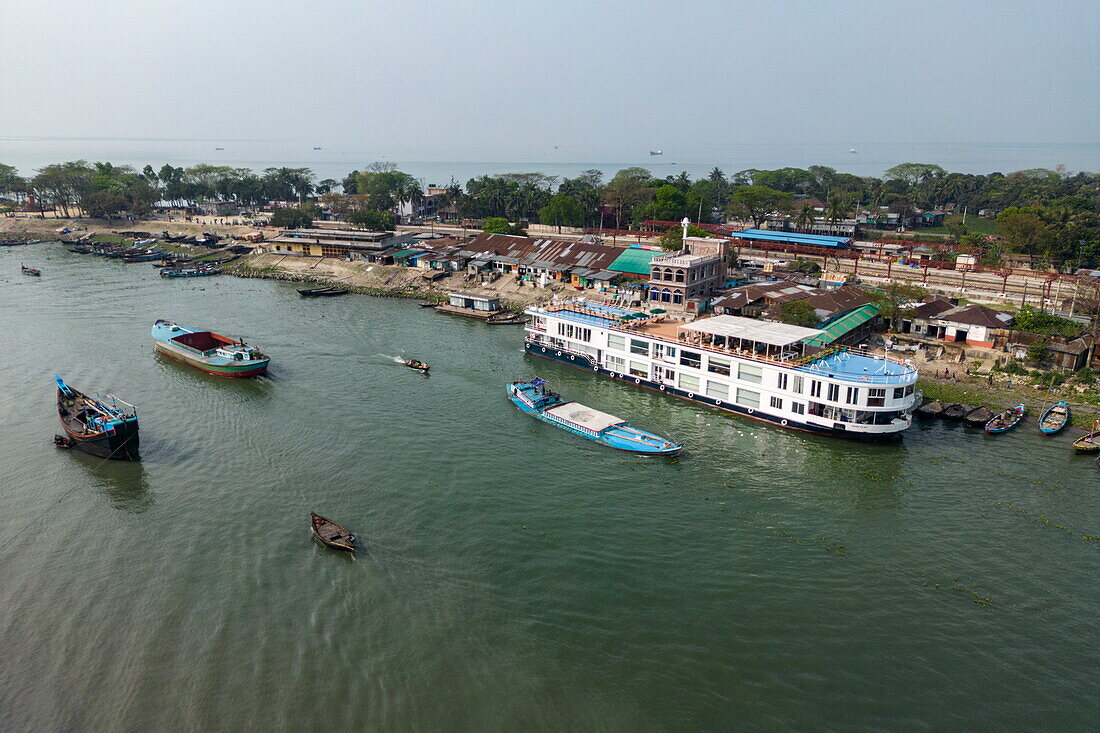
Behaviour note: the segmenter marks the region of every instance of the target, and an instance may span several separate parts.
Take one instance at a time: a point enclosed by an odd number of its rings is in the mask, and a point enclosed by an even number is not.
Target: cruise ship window
[[[680,364],[690,367],[697,368],[701,368],[701,354],[697,352],[693,352],[685,350],[681,350],[680,355]]]
[[[609,349],[613,349],[621,351],[626,351],[626,337],[618,334],[607,334],[607,344]]]
[[[869,390],[867,404],[869,406],[884,406],[886,390],[885,388],[873,388]]]
[[[678,384],[680,388],[691,392],[695,392],[699,390],[700,382],[699,378],[682,373],[679,376]]]
[[[760,398],[760,394],[754,391],[741,388],[738,388],[736,399],[737,403],[744,406],[754,408],[759,407]]]
[[[779,389],[786,390],[788,385],[788,375],[781,372],[777,374],[777,385]]]
[[[905,387],[898,387],[893,390],[893,399],[902,399],[905,395]],[[874,390],[871,391],[874,392]]]
[[[792,402],[791,407],[792,412],[799,414],[805,414],[805,405],[802,403]]]
[[[770,399],[770,406],[775,409],[783,409],[783,402],[782,398],[773,395]]]
[[[839,400],[839,385],[835,384],[827,384],[827,395],[826,400],[835,402]]]
[[[648,368],[644,363],[629,361],[629,372],[631,375],[648,379],[649,375]]]
[[[743,381],[757,383],[762,383],[762,367],[756,365],[746,364],[738,364],[738,378]]]
[[[846,387],[846,402],[849,404],[857,404],[859,395],[859,387]]]
[[[821,382],[816,380],[811,380],[811,396],[813,397],[820,398],[821,394]]]
[[[727,376],[731,374],[731,363],[729,360],[711,356],[708,356],[708,371]]]
[[[729,390],[726,384],[712,380],[707,380],[706,394],[713,399],[727,400],[729,396]]]
[[[647,342],[635,339],[631,339],[630,344],[630,352],[634,354],[648,356],[649,352],[649,347]]]

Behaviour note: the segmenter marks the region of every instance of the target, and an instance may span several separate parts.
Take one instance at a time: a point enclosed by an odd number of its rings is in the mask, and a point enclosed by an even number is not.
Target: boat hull
[[[77,449],[94,456],[116,460],[140,461],[139,429],[136,421],[129,421],[109,433],[102,433],[93,437],[85,437],[72,433],[62,420],[62,427]]]
[[[909,425],[891,432],[862,432],[850,431],[845,428],[831,428],[807,422],[773,416],[761,410],[727,403],[702,395],[689,393],[672,385],[661,384],[645,379],[618,374],[595,364],[585,357],[528,342],[524,344],[525,351],[534,356],[557,362],[592,373],[722,411],[784,428],[821,435],[873,442],[888,442],[900,440],[903,432]]]
[[[268,367],[268,363],[256,366],[251,366],[213,365],[185,353],[181,350],[175,349],[160,342],[155,342],[155,350],[167,357],[188,365],[207,373],[223,377],[246,378],[258,376],[265,373]]]

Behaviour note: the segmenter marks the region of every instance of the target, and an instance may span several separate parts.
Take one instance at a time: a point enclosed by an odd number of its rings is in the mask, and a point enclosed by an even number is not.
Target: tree
[[[1012,252],[1037,253],[1051,240],[1051,232],[1040,216],[1033,211],[1023,208],[1011,207],[1001,212],[996,218],[998,230]]]
[[[93,192],[83,198],[81,204],[84,215],[88,217],[110,219],[127,209],[128,200],[123,194],[111,191],[104,190]]]
[[[635,206],[642,202],[645,197],[644,190],[646,185],[652,177],[651,171],[638,167],[634,167],[620,170],[607,185],[604,190],[604,203],[611,209],[615,222],[615,228],[621,229],[624,222],[629,220]]]
[[[488,233],[518,235],[525,236],[526,232],[521,227],[512,225],[508,220],[502,217],[490,217],[484,220],[482,230]]]
[[[678,221],[689,214],[687,202],[688,198],[684,191],[671,184],[665,184],[657,189],[654,200],[647,204],[637,207],[631,217],[636,226],[642,221],[649,219],[661,221]]]
[[[678,251],[683,249],[683,231],[681,226],[672,226],[660,237],[659,243],[662,248],[667,251]],[[710,238],[711,234],[697,226],[689,224],[687,232],[688,237],[701,237]]]
[[[903,163],[886,170],[884,176],[886,180],[895,180],[904,184],[907,188],[911,188],[932,178],[941,177],[945,174],[944,169],[938,165],[922,163]]]
[[[795,220],[795,224],[796,228],[805,231],[812,227],[816,219],[816,210],[812,203],[805,202],[800,206],[798,214]]]
[[[968,228],[964,222],[962,216],[955,215],[948,217],[943,224],[951,236],[951,240],[955,243],[958,244],[963,236],[968,233]]]
[[[18,171],[15,167],[10,165],[0,164],[0,197],[11,195],[17,197],[23,194],[27,185],[27,181],[18,175]]]
[[[347,222],[374,231],[393,231],[395,219],[392,213],[374,210],[362,209],[358,209],[347,214],[344,219]]]
[[[306,228],[312,226],[313,219],[309,211],[302,207],[283,207],[275,209],[270,219],[270,225],[287,229]]]
[[[733,191],[727,213],[738,218],[747,218],[752,220],[755,227],[759,228],[772,214],[780,214],[789,210],[792,199],[791,194],[783,192],[761,185],[741,186]]]
[[[547,204],[539,212],[539,223],[557,226],[559,234],[562,226],[583,226],[584,211],[580,203],[575,197],[559,193],[551,197]]]
[[[1034,367],[1041,367],[1044,363],[1046,359],[1048,342],[1044,339],[1036,342],[1028,346],[1026,350],[1026,355],[1025,359],[1028,364]]]
[[[319,197],[330,193],[339,185],[335,179],[327,178],[318,182],[316,186],[316,192]]]
[[[927,291],[923,287],[904,282],[896,281],[887,284],[880,290],[867,291],[867,295],[873,303],[878,303],[880,315],[889,323],[897,319],[911,315],[912,311],[927,295]]]
[[[804,300],[786,301],[780,305],[780,319],[782,323],[810,328],[815,326],[819,323],[815,310],[811,304]]]
[[[834,195],[829,201],[826,208],[825,214],[828,221],[835,226],[838,221],[843,219],[847,216],[848,208],[839,195]]]

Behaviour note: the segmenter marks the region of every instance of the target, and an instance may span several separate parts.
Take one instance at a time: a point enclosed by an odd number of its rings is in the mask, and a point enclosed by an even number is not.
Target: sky
[[[685,0],[674,2],[583,0],[420,2],[413,0],[212,1],[204,0],[0,0],[0,115],[0,137],[59,137],[228,140],[374,141],[395,155],[427,149],[461,160],[516,155],[557,145],[589,156],[655,148],[706,150],[739,143],[794,144],[874,142],[1098,143],[1100,137],[1100,3],[1095,0],[903,2]]]

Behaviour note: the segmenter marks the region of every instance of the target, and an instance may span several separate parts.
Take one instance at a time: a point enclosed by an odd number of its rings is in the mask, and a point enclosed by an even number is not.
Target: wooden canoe
[[[1016,427],[1026,414],[1026,406],[1021,404],[1004,411],[995,416],[986,424],[985,428],[986,434],[998,434],[1006,432]]]
[[[1070,409],[1068,403],[1064,401],[1060,401],[1049,408],[1044,412],[1040,420],[1039,427],[1040,432],[1047,435],[1053,435],[1062,431],[1067,425],[1070,419]]]
[[[1073,448],[1077,451],[1083,453],[1095,453],[1100,452],[1100,430],[1098,430],[1084,435],[1073,443]]]
[[[298,293],[304,297],[315,297],[336,296],[349,293],[351,290],[345,287],[331,286],[329,287],[323,287],[308,289],[298,289]]]
[[[932,418],[941,416],[945,407],[941,400],[936,399],[926,403],[917,409],[917,414],[922,417]]]
[[[975,407],[960,403],[954,403],[945,408],[942,414],[943,419],[956,420],[963,420]]]
[[[325,545],[331,548],[351,552],[356,552],[356,537],[349,530],[333,521],[311,511],[311,529],[315,537]]]

